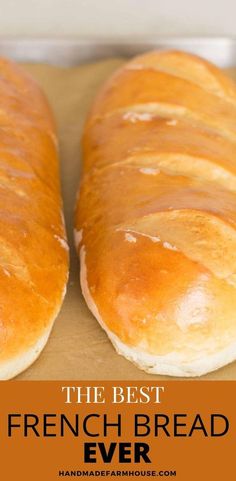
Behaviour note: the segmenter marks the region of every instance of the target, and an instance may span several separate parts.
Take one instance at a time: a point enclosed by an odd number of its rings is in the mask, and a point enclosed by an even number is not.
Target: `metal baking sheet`
[[[164,49],[169,48],[180,49],[203,56],[223,68],[229,68],[236,65],[236,38],[216,37],[155,37],[151,37],[127,38],[123,37],[119,39],[109,38],[103,40],[99,39],[73,38],[4,38],[0,39],[0,55],[7,56],[17,61],[24,62],[44,62],[56,65],[65,66],[70,66],[77,65],[84,62],[89,62],[112,57],[127,57],[132,56],[153,48],[159,48]]]

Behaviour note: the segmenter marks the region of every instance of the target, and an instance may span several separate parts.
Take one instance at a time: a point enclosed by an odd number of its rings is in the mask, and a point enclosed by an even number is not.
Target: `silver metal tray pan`
[[[204,57],[215,63],[220,67],[225,68],[229,68],[236,65],[236,38],[202,37],[147,37],[135,38],[108,38],[104,40],[93,38],[10,38],[0,37],[0,55],[7,56],[17,61],[28,62],[43,62],[56,65],[65,66],[71,66],[86,62],[90,62],[111,57],[129,57],[149,49],[159,48],[163,49],[170,48],[178,49],[188,51]]]

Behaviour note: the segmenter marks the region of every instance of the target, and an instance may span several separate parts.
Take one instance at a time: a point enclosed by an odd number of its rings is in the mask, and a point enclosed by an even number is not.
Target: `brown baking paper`
[[[112,59],[93,64],[88,64],[73,68],[63,68],[38,64],[24,66],[38,81],[44,90],[54,111],[58,126],[60,145],[61,174],[66,222],[71,255],[70,266],[70,276],[65,300],[60,313],[56,321],[48,343],[38,360],[27,370],[16,378],[22,380],[98,380],[139,380],[176,379],[168,377],[149,375],[135,367],[132,363],[117,354],[106,335],[88,309],[82,297],[79,282],[79,265],[73,243],[73,214],[76,190],[78,184],[81,160],[80,151],[80,139],[84,120],[93,99],[99,87],[108,76],[123,62],[119,59]],[[236,379],[236,362],[199,379]]]

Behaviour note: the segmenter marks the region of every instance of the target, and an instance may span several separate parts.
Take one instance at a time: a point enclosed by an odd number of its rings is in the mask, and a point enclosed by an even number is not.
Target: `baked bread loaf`
[[[33,80],[21,68],[7,60],[0,58],[0,240],[0,379],[9,379],[21,372],[36,359],[46,343],[55,318],[60,308],[65,291],[68,273],[68,248],[65,235],[59,179],[57,145],[54,122],[45,97]]]
[[[176,376],[197,376],[216,369],[236,359],[236,118],[236,88],[232,80],[212,64],[196,56],[177,51],[154,51],[133,59],[112,76],[96,98],[85,127],[83,139],[84,167],[76,211],[75,240],[81,263],[81,283],[83,294],[89,307],[107,333],[118,352],[148,372]]]

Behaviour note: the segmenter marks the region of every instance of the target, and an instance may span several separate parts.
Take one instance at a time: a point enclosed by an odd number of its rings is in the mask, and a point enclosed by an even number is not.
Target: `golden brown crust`
[[[33,80],[17,66],[4,59],[0,59],[0,100],[1,104],[0,115],[0,237],[1,241],[0,254],[0,352],[0,378],[1,376],[1,364],[11,361],[29,351],[46,332],[50,330],[55,316],[61,304],[65,289],[68,271],[68,249],[63,222],[62,205],[60,191],[55,127],[51,112],[44,96]]]
[[[180,52],[152,52],[134,59],[112,76],[96,99],[85,127],[83,140],[84,170],[76,212],[77,250],[83,249],[83,261],[86,265],[86,288],[108,333],[113,333],[122,344],[141,352],[138,364],[142,365],[142,354],[161,357],[174,355],[184,374],[184,365],[192,366],[191,374],[202,374],[236,358],[236,348],[232,355],[232,344],[236,345],[236,325],[235,321],[236,291],[236,195],[236,88],[232,81],[214,66],[198,57]],[[221,354],[230,348],[230,356]],[[201,369],[195,365],[201,359]],[[175,372],[170,365],[169,373]]]

